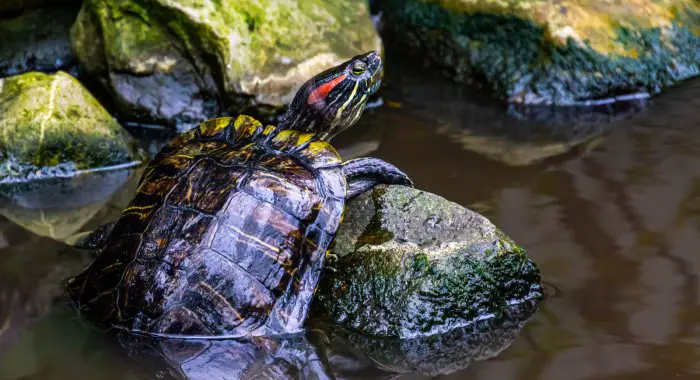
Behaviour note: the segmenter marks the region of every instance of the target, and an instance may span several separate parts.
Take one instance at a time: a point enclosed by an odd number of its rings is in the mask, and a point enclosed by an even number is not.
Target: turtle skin
[[[267,335],[298,332],[305,319],[324,263],[325,255],[343,216],[347,187],[338,153],[328,142],[315,140],[316,134],[265,126],[251,117],[243,115],[234,119],[226,117],[209,120],[176,138],[163,148],[145,170],[134,198],[118,219],[95,261],[81,273],[67,281],[67,290],[78,310],[89,319],[107,326],[156,335],[219,336]]]

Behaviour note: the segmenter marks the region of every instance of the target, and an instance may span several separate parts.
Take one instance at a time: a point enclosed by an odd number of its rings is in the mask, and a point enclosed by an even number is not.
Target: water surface
[[[550,296],[523,329],[515,328],[502,345],[477,353],[464,351],[465,360],[439,377],[447,379],[679,379],[700,377],[700,254],[700,113],[700,80],[685,83],[648,103],[616,106],[603,112],[552,113],[547,110],[507,110],[483,100],[484,96],[427,75],[419,69],[389,68],[383,98],[385,106],[368,111],[356,128],[335,141],[345,158],[368,155],[384,158],[405,170],[420,187],[484,214],[525,248],[541,269]],[[0,379],[71,379],[77,377],[115,379],[174,375],[153,361],[138,365],[120,356],[123,352],[95,337],[56,296],[55,285],[62,277],[80,269],[89,258],[74,252],[61,242],[112,219],[129,200],[137,174],[105,174],[98,182],[85,180],[70,197],[56,189],[52,196],[27,196],[1,206],[0,231]],[[195,361],[203,347],[166,348],[186,364],[180,373],[205,376],[203,367],[228,373],[215,363],[240,361],[257,363],[251,373],[273,376],[301,377],[320,365],[340,378],[421,379],[426,370],[407,359],[377,360],[387,348],[360,349],[334,339],[334,333],[321,329],[322,338],[304,337],[302,344],[290,346],[283,342],[258,342],[238,347],[212,345],[220,361]],[[278,361],[297,355],[317,364],[288,372],[291,366]],[[330,359],[313,350],[303,351],[306,346],[326,346]],[[467,335],[450,341],[470,340]]]

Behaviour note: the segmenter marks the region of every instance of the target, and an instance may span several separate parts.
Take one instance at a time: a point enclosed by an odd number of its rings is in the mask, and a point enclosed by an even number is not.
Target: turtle
[[[383,73],[382,60],[379,52],[371,51],[317,74],[301,86],[277,126],[265,125],[248,115],[210,119],[175,137],[158,152],[140,177],[136,193],[104,238],[93,262],[78,274],[66,280],[65,286],[72,303],[81,315],[95,324],[133,333],[160,336],[215,337],[276,336],[301,332],[332,241],[344,215],[346,201],[379,184],[414,186],[412,180],[396,166],[377,158],[367,157],[343,161],[329,140],[358,121],[369,98],[380,86]]]

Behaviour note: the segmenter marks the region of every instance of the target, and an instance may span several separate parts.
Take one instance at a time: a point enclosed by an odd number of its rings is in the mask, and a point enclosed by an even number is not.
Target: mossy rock
[[[71,33],[74,47],[80,63],[88,74],[98,78],[111,92],[121,113],[134,121],[167,124],[180,130],[188,128],[205,119],[227,112],[254,111],[260,113],[274,114],[290,102],[298,87],[312,75],[360,53],[381,49],[381,42],[372,24],[367,3],[361,0],[331,2],[316,0],[272,0],[203,2],[191,0],[86,0]]]
[[[348,202],[346,216],[336,236],[332,250],[339,260],[330,264],[336,272],[325,271],[314,301],[315,312],[343,326],[369,335],[404,339],[443,333],[504,312],[513,304],[541,297],[539,270],[522,249],[483,216],[433,194],[401,186],[380,186]]]
[[[43,9],[32,11],[9,19],[0,19],[0,28],[3,32],[3,42],[0,46],[0,77],[11,76],[31,71],[54,72],[58,70],[69,70],[75,67],[76,61],[72,51],[69,35],[70,28],[75,20],[78,11],[77,7]]]
[[[82,171],[134,166],[140,163],[144,157],[136,142],[75,78],[59,70],[56,74],[31,73],[0,79],[0,183],[21,182],[43,178],[72,176]]]
[[[700,3],[695,0],[633,0],[614,2],[605,0],[561,1],[555,4],[548,0],[501,1],[497,0],[385,0],[383,6],[387,17],[386,24],[399,41],[457,81],[482,84],[497,97],[511,103],[568,105],[613,100],[618,96],[636,93],[655,93],[680,81],[700,74]]]

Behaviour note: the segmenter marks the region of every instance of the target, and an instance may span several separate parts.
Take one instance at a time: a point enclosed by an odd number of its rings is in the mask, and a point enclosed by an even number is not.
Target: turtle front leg
[[[368,157],[355,159],[344,162],[342,168],[347,180],[348,186],[347,199],[350,199],[380,184],[395,185],[414,186],[412,180],[403,172],[393,165],[380,159]]]

